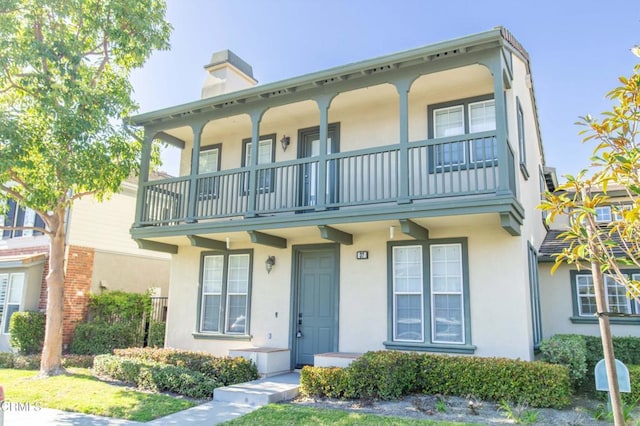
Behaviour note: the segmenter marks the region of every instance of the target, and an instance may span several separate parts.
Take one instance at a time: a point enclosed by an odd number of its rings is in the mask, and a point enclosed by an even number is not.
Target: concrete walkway
[[[270,402],[275,402],[296,397],[299,386],[299,373],[289,373],[284,375],[268,378],[220,389],[227,389],[231,388],[235,398],[243,402],[213,400],[192,408],[144,423],[44,408],[4,404],[4,426],[92,426],[145,425],[159,426],[170,425],[207,426],[221,423],[249,413]],[[246,394],[241,394],[244,387]]]

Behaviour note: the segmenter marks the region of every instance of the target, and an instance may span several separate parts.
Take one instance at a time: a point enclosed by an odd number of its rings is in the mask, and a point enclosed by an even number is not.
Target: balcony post
[[[408,129],[409,125],[408,108],[408,95],[413,79],[411,78],[407,78],[393,82],[399,95],[399,114],[400,134],[399,163],[399,176],[398,199],[398,204],[406,204],[411,202],[409,194],[409,161],[408,144],[409,140]]]
[[[134,228],[138,228],[144,220],[143,216],[146,194],[146,184],[149,179],[150,161],[153,141],[156,131],[145,127],[144,137],[142,144],[141,159],[137,196],[135,218],[133,226]]]
[[[326,210],[327,206],[326,193],[327,195],[327,160],[326,160],[328,149],[328,111],[332,100],[335,95],[325,95],[315,99],[319,109],[320,115],[319,138],[318,174],[318,189],[315,210],[318,211]]]
[[[256,216],[257,201],[257,183],[258,179],[257,172],[259,145],[260,123],[265,110],[254,110],[249,113],[252,124],[251,149],[250,154],[251,162],[245,166],[249,167],[249,190],[247,204],[247,210],[245,216],[247,218]]]
[[[191,163],[190,178],[188,196],[188,204],[187,217],[185,222],[189,223],[193,223],[197,222],[197,181],[199,170],[199,161],[201,138],[202,133],[205,123],[192,124],[193,138],[193,145]]]
[[[499,170],[499,183],[495,194],[502,195],[513,194],[510,185],[510,165],[508,159],[508,140],[507,115],[505,91],[504,72],[504,66],[500,52],[498,51],[486,65],[489,69],[493,76],[496,123],[496,137],[498,149],[497,153]]]

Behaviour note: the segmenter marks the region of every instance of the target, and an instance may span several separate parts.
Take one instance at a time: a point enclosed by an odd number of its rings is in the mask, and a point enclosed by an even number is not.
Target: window
[[[258,147],[258,165],[274,163],[275,159],[275,142],[276,136],[274,133],[273,135],[263,136],[259,138]],[[258,170],[258,175],[257,188],[258,192],[269,192],[273,191],[273,169],[263,168]],[[252,164],[251,155],[251,139],[245,139],[243,142],[243,158],[242,167],[248,167]],[[249,190],[249,175],[248,172],[245,176],[244,185],[244,191],[246,194]]]
[[[217,144],[215,145],[201,147],[198,162],[198,173],[201,174],[213,173],[220,170],[221,156],[221,144]],[[216,198],[218,194],[219,182],[220,177],[216,176],[199,178],[197,182],[198,190],[198,195],[200,199],[211,198]]]
[[[251,274],[251,252],[230,252],[226,253],[205,254],[202,259],[200,316],[199,331],[205,333],[236,335],[248,335],[249,325]]]
[[[454,137],[461,135],[494,131],[496,129],[495,100],[484,95],[483,97],[432,106],[428,107],[432,120],[430,124],[429,137],[436,138]],[[462,141],[447,142],[435,145],[433,149],[433,164],[437,167],[455,166],[460,167],[468,163],[477,163],[494,162],[497,158],[497,148],[495,136],[485,136],[479,138]]]
[[[524,116],[522,108],[520,101],[518,97],[516,97],[516,106],[518,141],[519,146],[520,162],[520,168],[526,180],[529,176],[526,165],[526,154],[525,131],[525,125]]]
[[[612,221],[612,211],[610,206],[601,206],[595,208],[596,217],[595,219],[597,223],[608,223]]]
[[[535,349],[538,349],[542,340],[542,326],[540,304],[539,275],[538,277],[538,254],[535,248],[528,242],[528,265],[529,277],[530,293],[532,316],[533,340],[533,345]]]
[[[584,273],[576,271],[571,271],[572,291],[574,298],[574,317],[572,317],[572,322],[597,322],[597,311],[595,291],[592,275],[588,272]],[[605,284],[604,288],[607,305],[607,311],[612,313],[632,315],[636,314],[640,314],[640,304],[628,298],[626,288],[615,281],[612,276],[604,275]],[[610,322],[627,322],[630,320],[640,323],[640,318],[626,317],[611,317]],[[636,280],[640,279],[640,271],[628,271],[629,275],[632,279]]]
[[[466,239],[417,241],[389,243],[389,280],[390,318],[389,340],[384,344],[389,348],[413,350],[423,350],[463,353],[473,353],[475,347],[471,346],[470,328],[468,324],[469,318]]]
[[[24,273],[14,273],[12,274],[0,274],[0,328],[4,334],[8,334],[9,332],[10,318],[14,312],[20,311],[25,277]]]
[[[4,216],[0,216],[0,225],[4,226],[21,227],[34,227],[45,228],[44,220],[32,210],[28,208],[26,209],[17,205],[14,200],[7,200],[8,207]],[[0,239],[7,239],[21,237],[28,237],[42,235],[42,233],[33,229],[21,230],[17,230],[3,229],[0,234]]]

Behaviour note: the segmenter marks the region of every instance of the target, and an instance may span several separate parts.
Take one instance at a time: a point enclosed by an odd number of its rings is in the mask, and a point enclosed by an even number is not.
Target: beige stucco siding
[[[431,239],[467,237],[469,253],[469,283],[472,344],[477,346],[476,354],[483,356],[503,356],[525,359],[532,359],[531,335],[526,256],[522,251],[522,240],[508,235],[499,225],[497,218],[486,218],[474,225],[473,216],[459,216],[448,219],[448,225],[438,229],[431,229]],[[245,243],[233,245],[232,249],[253,248],[253,281],[251,307],[251,341],[239,341],[196,339],[192,335],[197,326],[198,287],[201,249],[180,246],[178,254],[173,256],[169,297],[169,309],[167,346],[203,350],[225,356],[228,350],[252,346],[290,348],[291,270],[292,247],[298,244],[328,243],[319,238],[317,230],[312,228],[296,237],[288,238],[288,249],[277,249]],[[358,352],[384,349],[383,342],[387,340],[388,312],[387,245],[390,230],[374,226],[370,232],[364,231],[354,234],[354,245],[340,247],[339,351]],[[265,272],[264,261],[270,255],[276,256],[277,262],[270,274]],[[355,253],[359,250],[369,250],[369,260],[356,260]],[[397,229],[394,241],[408,238]],[[514,252],[523,253],[514,257]]]
[[[145,293],[151,288],[159,288],[162,296],[168,296],[170,263],[166,260],[144,256],[118,253],[96,250],[94,254],[94,259],[91,290],[93,294],[98,294],[104,289],[111,291],[118,290],[139,293]]]

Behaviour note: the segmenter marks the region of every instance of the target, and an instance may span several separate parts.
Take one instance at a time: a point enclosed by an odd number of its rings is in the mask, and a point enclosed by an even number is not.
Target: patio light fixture
[[[283,135],[282,139],[280,141],[284,152],[285,151],[286,151],[290,143],[290,138],[289,136]]]
[[[268,256],[265,262],[265,265],[267,273],[270,273],[272,269],[276,262],[276,260],[275,256]]]

